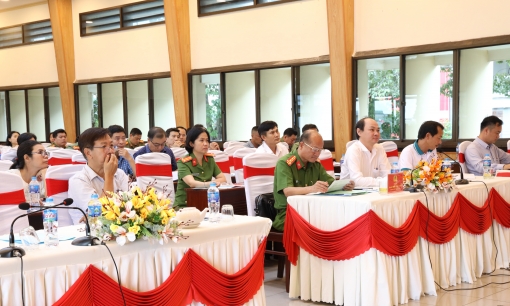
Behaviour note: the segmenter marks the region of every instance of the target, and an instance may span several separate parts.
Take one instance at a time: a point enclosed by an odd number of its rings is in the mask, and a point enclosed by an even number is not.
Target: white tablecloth
[[[329,261],[318,258],[301,249],[297,266],[291,266],[290,292],[289,296],[295,298],[299,297],[304,300],[321,301],[349,306],[354,305],[396,305],[419,299],[423,294],[436,295],[434,280],[444,287],[452,286],[462,282],[472,282],[483,273],[491,272],[494,268],[494,258],[496,254],[492,238],[492,230],[494,230],[495,242],[498,249],[496,268],[509,267],[510,241],[510,231],[493,221],[493,227],[481,235],[472,235],[460,229],[453,241],[440,245],[430,244],[431,268],[428,256],[427,241],[421,238],[411,252],[403,256],[389,256],[373,248],[366,252],[352,259],[343,261]],[[402,192],[397,194],[383,195],[376,193],[350,197],[324,196],[293,196],[288,198],[288,203],[307,221],[321,230],[332,231],[342,228],[370,210],[372,210],[387,223],[395,227],[401,226],[406,220],[418,199],[427,206],[426,196],[422,193],[414,193]],[[443,216],[449,209],[458,191],[476,206],[482,206],[487,198],[486,186],[479,182],[472,182],[468,185],[462,185],[451,193],[427,194],[429,209],[438,216]],[[490,190],[493,186],[506,201],[510,202],[510,178],[496,178],[484,181]]]
[[[197,229],[184,229],[184,233],[188,238],[177,243],[170,242],[164,245],[154,244],[141,240],[120,246],[114,241],[108,243],[118,266],[123,286],[138,292],[149,291],[161,285],[176,267],[188,249],[192,249],[215,268],[227,274],[234,274],[244,267],[254,256],[262,239],[267,236],[271,226],[270,219],[257,217],[235,216],[234,221],[212,224],[204,221]],[[117,281],[115,267],[105,246],[73,246],[70,241],[60,242],[58,247],[49,248],[42,245],[36,250],[26,250],[26,254],[23,258],[25,275],[26,305],[49,305],[58,300],[79,277],[90,263]],[[21,305],[20,258],[0,258],[0,304],[6,306]],[[265,305],[264,285],[247,305]],[[8,243],[1,242],[0,247],[6,247]],[[58,230],[64,231],[65,227]]]

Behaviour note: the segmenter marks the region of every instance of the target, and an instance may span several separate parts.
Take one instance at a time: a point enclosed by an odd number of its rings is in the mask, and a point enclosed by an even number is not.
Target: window
[[[6,96],[4,91],[0,91],[0,137],[0,141],[3,141],[3,139],[6,139],[8,131],[7,124],[7,111],[6,100]]]
[[[53,40],[52,30],[50,20],[46,20],[30,23],[25,24],[7,28],[0,29],[0,48],[18,46],[24,44],[28,44]]]
[[[98,88],[97,84],[89,84],[85,85],[78,85],[78,106],[76,112],[77,112],[76,116],[79,120],[78,133],[80,134],[87,129],[91,127],[100,127],[100,111],[98,101]]]
[[[223,119],[221,89],[221,75],[218,73],[216,74],[196,75],[192,77],[192,95],[193,99],[192,103],[193,115],[193,121],[195,124],[200,123],[204,124],[210,133],[211,140],[218,141],[223,141]]]
[[[122,29],[130,28],[163,23],[165,21],[163,0],[156,0],[154,1],[146,1],[98,11],[82,13],[80,15],[80,32],[82,36],[114,31]]]
[[[278,114],[277,121],[281,135],[286,128],[292,127],[293,118],[292,75],[292,68],[288,67],[283,68],[267,69],[260,70],[260,121],[275,120],[275,114]]]
[[[241,140],[246,139],[249,137],[251,129],[256,124],[255,79],[255,71],[243,71],[240,72],[225,73],[225,93],[226,109],[229,111],[226,114],[226,137],[230,140]],[[277,116],[273,116],[273,120],[277,121]]]
[[[148,80],[142,80],[136,81],[126,82],[127,106],[128,122],[126,126],[139,128],[142,132],[142,136],[146,136],[150,127],[149,120],[149,105],[148,84]]]
[[[10,113],[11,125],[10,130],[14,130],[18,131],[22,133],[28,130],[27,127],[27,122],[25,98],[25,90],[17,90],[15,91],[9,91],[9,97]]]
[[[64,128],[64,125],[61,100],[59,87],[48,88],[48,98],[50,118],[50,132],[60,128]]]
[[[204,16],[216,13],[220,13],[252,8],[269,5],[287,2],[296,1],[297,0],[199,0],[199,4],[198,13],[199,16]]]
[[[174,104],[172,87],[171,78],[161,78],[159,79],[154,79],[153,82],[154,110],[154,125],[159,126],[166,130],[167,128],[176,126]]]
[[[32,89],[27,91],[27,99],[28,110],[27,108],[28,116],[28,131],[36,135],[38,139],[44,139],[48,136],[46,135],[45,122],[44,99],[43,89]]]
[[[125,111],[123,100],[123,86],[122,82],[115,82],[113,83],[105,83],[101,85],[102,116],[103,121],[102,126],[106,128],[111,125],[119,125],[124,126],[124,109]]]

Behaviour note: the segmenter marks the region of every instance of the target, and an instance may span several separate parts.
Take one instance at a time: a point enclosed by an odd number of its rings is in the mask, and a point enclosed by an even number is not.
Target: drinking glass
[[[24,228],[19,232],[20,238],[24,246],[25,246],[30,249],[38,248],[40,241],[37,234],[35,230],[32,226],[27,226],[29,227]]]
[[[229,204],[226,204],[222,206],[221,211],[222,221],[232,221],[234,216],[234,211],[233,206]]]
[[[388,194],[388,178],[386,177],[379,179],[379,194],[384,194],[382,195]]]

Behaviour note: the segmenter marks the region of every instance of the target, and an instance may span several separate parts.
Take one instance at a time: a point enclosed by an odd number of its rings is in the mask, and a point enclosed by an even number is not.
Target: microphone
[[[463,171],[462,167],[459,162],[455,161],[455,159],[453,159],[448,155],[441,149],[436,149],[437,152],[442,154],[448,157],[449,158],[455,163],[459,165],[461,178],[460,179],[455,181],[455,184],[458,185],[462,185],[469,184],[469,181],[466,179],[464,179]]]
[[[412,193],[417,192],[418,192],[425,187],[424,186],[420,184],[416,186],[413,186],[413,175],[414,171],[422,168],[424,166],[420,166],[411,170],[411,174],[410,187],[405,188],[404,191],[408,191]]]
[[[62,205],[68,206],[72,204],[74,202],[72,198],[65,198],[61,203],[50,206],[43,206],[46,208],[50,208]],[[41,206],[32,206],[28,203],[22,203],[18,205],[19,209],[23,210],[27,210],[31,208],[40,208],[41,212],[43,209],[42,210]]]
[[[77,238],[72,241],[72,245],[83,246],[87,246],[100,245],[101,243],[100,239],[91,235],[87,215],[81,208],[77,207],[56,207],[62,209],[73,209],[78,210],[82,213],[85,218],[85,226],[86,236]],[[19,209],[27,210],[33,207],[39,207],[37,206],[32,206],[27,203],[23,203],[19,205]],[[56,205],[47,207],[36,212],[44,210],[53,208],[58,205],[63,204],[61,203]],[[68,204],[64,205],[69,205],[74,201],[71,199],[67,199],[63,201],[63,203],[70,200],[72,201]]]

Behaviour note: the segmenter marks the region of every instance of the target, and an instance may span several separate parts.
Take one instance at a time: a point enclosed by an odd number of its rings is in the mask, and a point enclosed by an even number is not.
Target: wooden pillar
[[[189,0],[164,0],[165,23],[166,27],[168,49],[170,64],[171,78],[173,93],[176,124],[181,126],[188,127],[190,123],[189,110],[188,81],[188,74],[191,68],[190,41],[189,8]]]
[[[49,11],[52,29],[59,83],[64,124],[68,139],[72,142],[76,139],[75,100],[74,92],[75,68],[73,30],[72,9],[72,0],[48,0]]]
[[[341,154],[345,152],[346,143],[351,140],[353,127],[352,116],[352,57],[354,49],[354,0],[327,0],[327,9],[328,31],[330,60],[333,124],[335,153],[337,161],[340,160]]]

